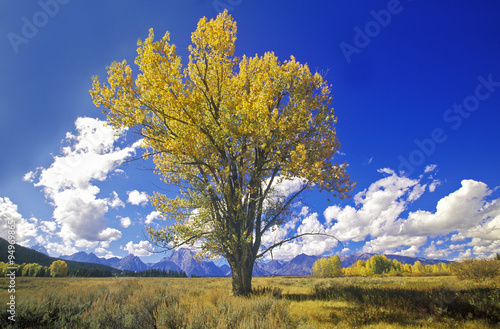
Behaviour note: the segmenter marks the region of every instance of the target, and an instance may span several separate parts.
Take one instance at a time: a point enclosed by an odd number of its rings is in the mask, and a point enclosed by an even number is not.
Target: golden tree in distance
[[[62,260],[57,260],[53,262],[52,263],[49,268],[50,269],[50,273],[52,277],[63,277],[67,276],[68,272],[68,268],[66,262],[65,262]]]
[[[256,260],[283,243],[304,235],[319,233],[311,232],[289,237],[266,247],[262,243],[263,234],[278,227],[290,219],[291,205],[301,192],[314,187],[343,199],[354,185],[345,173],[346,163],[339,165],[332,160],[340,146],[334,128],[336,121],[331,105],[330,88],[320,74],[312,74],[307,66],[297,62],[293,56],[282,64],[272,52],[252,57],[235,58],[236,23],[226,11],[209,21],[202,17],[191,39],[187,69],[183,67],[167,32],[161,40],[155,42],[152,28],[147,39],[138,43],[138,55],[135,62],[141,72],[134,79],[131,68],[126,62],[114,63],[108,68],[108,84],[101,84],[98,78],[94,77],[91,93],[95,106],[103,106],[109,123],[117,127],[138,127],[143,138],[143,145],[148,151],[144,157],[152,156],[158,172],[166,184],[179,186],[179,195],[173,198],[157,193],[149,198],[164,218],[174,218],[177,224],[159,230],[147,226],[151,240],[157,245],[170,248],[196,244],[201,247],[200,256],[222,256],[227,260],[232,270],[233,294],[240,295],[250,293],[253,266]],[[300,188],[283,194],[276,188],[280,183],[300,179]]]

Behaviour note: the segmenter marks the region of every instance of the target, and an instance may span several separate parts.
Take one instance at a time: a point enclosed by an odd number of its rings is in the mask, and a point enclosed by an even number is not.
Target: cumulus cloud
[[[426,242],[428,237],[423,237],[401,236],[383,235],[385,236],[378,237],[369,241],[363,246],[362,251],[370,253],[376,253],[399,254],[405,256],[415,256],[421,246],[422,247]],[[408,247],[407,249],[399,250],[402,246]]]
[[[449,256],[450,252],[450,251],[445,249],[441,250],[437,249],[436,245],[441,245],[443,241],[432,241],[430,246],[429,247],[425,249],[425,255],[430,258],[439,259],[441,259]]]
[[[122,249],[127,250],[129,254],[132,254],[139,257],[146,256],[150,256],[152,253],[149,251],[153,251],[153,247],[149,241],[141,241],[137,244],[135,244],[131,241],[126,244],[126,246]]]
[[[308,233],[326,233],[325,228],[319,220],[317,213],[310,213],[308,207],[302,207],[300,215],[280,227],[276,226],[264,234],[262,238],[262,243],[264,247],[268,247],[293,236]],[[323,235],[306,235],[288,242],[273,250],[272,257],[278,259],[289,260],[300,254],[315,255],[320,255],[336,247],[339,242],[334,238]],[[271,254],[267,254],[267,258],[271,258]]]
[[[127,228],[131,225],[131,219],[128,217],[122,217],[124,218],[120,218],[120,222],[122,227]]]
[[[22,245],[26,246],[32,238],[36,237],[38,232],[37,225],[38,220],[36,218],[32,217],[28,219],[23,218],[19,212],[18,214],[18,209],[17,205],[12,202],[9,198],[5,197],[0,197],[0,236],[7,240],[10,223],[14,221],[15,230],[16,234],[16,243]]]
[[[108,201],[109,206],[113,208],[124,207],[125,207],[125,203],[119,198],[118,194],[114,191],[111,193],[113,194],[113,198],[112,199]]]
[[[460,189],[454,192],[438,201],[435,212],[421,211],[411,212],[406,220],[400,220],[401,227],[400,234],[437,236],[459,230],[467,230],[476,227],[483,219],[481,214],[484,210],[485,203],[485,197],[489,196],[491,192],[484,183],[471,180],[463,180]]]
[[[327,224],[331,225],[328,232],[342,240],[362,241],[369,235],[373,237],[379,237],[384,235],[397,233],[397,228],[394,224],[402,212],[406,210],[409,204],[420,197],[424,190],[417,180],[410,179],[406,177],[398,176],[393,170],[387,169],[383,169],[379,171],[390,175],[379,180],[371,184],[369,188],[357,193],[354,197],[356,207],[348,206],[342,208],[336,205],[327,208],[324,212]]]
[[[55,254],[64,255],[70,255],[75,253],[79,251],[73,246],[69,240],[65,241],[67,242],[62,243],[50,242],[46,244],[45,245],[46,249],[48,250],[51,255],[51,251],[55,253]]]
[[[423,180],[427,179],[432,180],[428,191],[433,192],[440,181],[432,177],[413,179],[399,175],[391,168],[383,168],[378,171],[387,176],[373,183],[368,188],[354,195],[355,206],[329,206],[323,213],[325,220],[321,221],[316,213],[309,213],[308,209],[304,207],[299,219],[293,220],[281,227],[277,227],[264,235],[263,244],[268,246],[287,237],[304,232],[321,232],[337,237],[342,241],[365,242],[360,251],[374,253],[392,253],[413,257],[422,251],[425,256],[435,258],[446,257],[455,252],[460,252],[462,258],[472,254],[481,257],[487,257],[498,251],[500,244],[500,199],[487,202],[493,191],[484,183],[472,180],[462,180],[460,188],[439,200],[434,211],[421,210],[409,211],[410,205],[421,197],[427,190],[428,183],[424,185]],[[336,247],[336,240],[322,236],[307,236],[284,244],[272,254],[277,258],[289,259],[301,253],[317,255]],[[438,236],[449,237],[444,239],[463,243],[447,246],[444,240],[428,241]],[[425,172],[434,172],[437,166],[431,165],[426,168]],[[408,211],[407,216],[402,215]]]
[[[76,134],[68,132],[64,141],[66,145],[62,149],[60,155],[55,156],[52,164],[47,168],[38,168],[36,173],[30,172],[23,176],[25,180],[33,182],[35,186],[42,187],[46,197],[51,200],[54,210],[53,216],[60,230],[59,235],[65,242],[64,247],[54,245],[53,250],[67,250],[68,240],[72,240],[83,246],[85,242],[106,241],[113,241],[121,238],[121,232],[116,229],[106,227],[107,223],[105,216],[108,211],[108,207],[123,207],[123,203],[113,191],[113,199],[99,198],[100,189],[94,183],[106,180],[109,174],[115,170],[129,157],[134,154],[140,143],[135,143],[131,146],[121,148],[114,145],[118,140],[124,136],[126,130],[115,130],[99,119],[83,117],[76,120]]]
[[[109,252],[105,249],[101,247],[96,248],[94,251],[96,252],[94,253],[105,254]]]
[[[150,224],[156,219],[161,218],[161,213],[157,211],[152,211],[151,213],[146,216],[146,220],[145,223],[149,225]]]
[[[400,217],[410,203],[418,199],[425,191],[425,186],[421,182],[396,175],[389,170],[381,170],[381,172],[392,175],[374,183],[366,190],[357,194],[355,198],[358,208],[347,206],[343,208],[336,206],[330,207],[325,210],[326,223],[332,223],[331,229],[326,227],[326,231],[344,240],[362,241],[368,239],[361,251],[376,253],[393,253],[414,257],[427,242],[429,237],[443,236],[453,233],[450,241],[463,241],[473,239],[470,243],[445,247],[443,241],[433,242],[424,252],[427,257],[447,257],[452,251],[472,247],[462,252],[460,259],[473,253],[477,256],[485,257],[497,251],[500,244],[500,199],[487,202],[493,191],[489,189],[485,183],[472,180],[463,180],[460,188],[439,200],[434,211],[417,210],[409,212],[406,218]],[[429,167],[427,171],[436,170]]]
[[[57,226],[56,222],[52,221],[41,221],[39,227],[39,229],[43,231],[45,233],[51,234],[55,232],[57,228]]]
[[[134,205],[138,205],[143,206],[147,204],[149,201],[146,192],[140,192],[136,190],[127,191],[128,197],[127,203],[128,202]]]

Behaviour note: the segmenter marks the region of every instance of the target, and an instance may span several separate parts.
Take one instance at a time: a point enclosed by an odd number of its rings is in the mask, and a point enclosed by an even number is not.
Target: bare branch
[[[267,248],[256,256],[256,258],[259,258],[263,256],[268,252],[272,251],[273,249],[282,245],[285,243],[289,242],[298,238],[305,236],[324,236],[332,238],[338,241],[342,247],[343,249],[344,247],[342,243],[339,239],[332,235],[325,233],[321,233],[307,232],[309,233],[304,233],[296,235],[290,238],[285,239],[279,242],[274,244],[271,246]]]

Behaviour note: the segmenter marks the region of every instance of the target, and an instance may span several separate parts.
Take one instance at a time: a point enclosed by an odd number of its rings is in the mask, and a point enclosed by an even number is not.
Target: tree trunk
[[[252,288],[251,284],[254,261],[253,259],[247,259],[247,261],[241,262],[236,262],[231,264],[232,274],[232,294],[236,296],[249,296],[252,292]]]

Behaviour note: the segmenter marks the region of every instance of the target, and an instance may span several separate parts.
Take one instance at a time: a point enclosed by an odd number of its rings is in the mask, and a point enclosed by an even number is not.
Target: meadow
[[[0,328],[229,328],[422,328],[497,328],[500,321],[500,278],[483,282],[461,281],[452,276],[440,277],[427,276],[417,277],[347,277],[330,279],[307,277],[258,277],[253,280],[255,293],[250,297],[231,297],[231,278],[64,278],[26,277],[16,278],[16,326],[8,321],[5,306],[0,311]],[[9,298],[7,278],[0,278],[0,300],[4,306]]]

